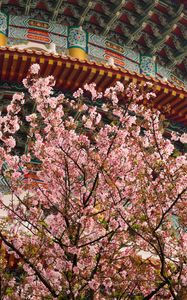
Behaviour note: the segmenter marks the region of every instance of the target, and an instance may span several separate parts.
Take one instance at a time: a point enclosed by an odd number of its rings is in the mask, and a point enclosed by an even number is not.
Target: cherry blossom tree
[[[1,143],[0,152],[2,175],[9,189],[9,203],[1,194],[0,207],[5,212],[0,221],[1,257],[0,265],[1,277],[1,299],[47,299],[97,300],[118,299],[184,299],[187,287],[187,218],[187,158],[185,153],[176,152],[175,143],[187,143],[187,135],[172,134],[170,139],[164,138],[164,116],[152,106],[155,95],[153,85],[148,82],[143,86],[136,86],[132,83],[126,86],[119,82],[102,93],[96,91],[95,84],[85,85],[83,89],[79,89],[68,99],[62,94],[54,97],[53,89],[55,82],[52,77],[39,78],[39,65],[35,64],[31,67],[29,76],[22,82],[28,90],[28,94],[16,93],[7,108],[7,114],[0,117]],[[24,121],[26,125],[27,143],[27,151],[21,155],[15,155],[16,135]],[[28,176],[28,166],[33,159],[39,161],[39,168],[35,172],[35,178]],[[23,118],[23,109],[28,100],[33,102],[33,112]],[[4,162],[8,165],[2,168]]]

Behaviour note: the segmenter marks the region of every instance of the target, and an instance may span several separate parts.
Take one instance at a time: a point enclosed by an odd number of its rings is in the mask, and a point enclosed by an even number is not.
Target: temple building
[[[95,82],[98,90],[102,91],[120,80],[125,86],[131,82],[143,85],[148,81],[152,83],[156,97],[154,101],[154,106],[163,112],[170,123],[168,130],[176,130],[182,132],[187,132],[187,0],[182,0],[67,0],[0,0],[0,111],[4,110],[15,92],[24,91],[22,80],[27,76],[29,68],[33,63],[39,63],[41,68],[40,75],[44,76],[53,75],[56,81],[55,88],[56,93],[63,92],[68,94],[87,83]],[[18,146],[23,149],[25,142],[21,134]],[[0,188],[6,192],[6,186],[0,176]],[[10,264],[12,264],[12,258],[8,257]]]
[[[40,76],[54,75],[56,81],[55,92],[70,93],[86,83],[95,82],[99,91],[102,91],[119,80],[126,85],[131,82],[143,85],[148,81],[152,82],[154,90],[157,96],[154,102],[155,107],[162,111],[170,121],[170,128],[184,132],[187,124],[187,8],[186,1],[168,0],[98,0],[94,1],[72,0],[26,0],[1,0],[0,5],[0,110],[3,111],[15,91],[23,91],[22,79],[27,76],[30,65],[34,63],[39,63],[41,67]]]

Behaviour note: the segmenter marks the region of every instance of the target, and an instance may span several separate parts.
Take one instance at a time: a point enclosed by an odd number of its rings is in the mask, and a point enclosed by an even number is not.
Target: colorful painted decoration
[[[125,65],[124,60],[124,56],[108,49],[105,50],[105,54],[104,56],[107,61],[109,58],[113,58],[114,60],[115,65],[117,65],[121,67],[124,67]]]
[[[184,82],[186,88],[187,86],[186,74],[187,72],[187,48],[186,44],[187,34],[187,24],[185,20],[187,17],[187,0],[165,0],[161,1],[157,0],[112,0],[108,1],[102,0],[91,1],[77,0],[5,0],[1,0],[1,10],[9,15],[9,33],[13,25],[17,31],[27,28],[39,29],[48,31],[51,41],[55,43],[62,52],[67,44],[64,39],[68,34],[68,26],[81,25],[89,34],[88,46],[92,46],[87,55],[94,57],[99,61],[105,60],[102,49],[109,49],[124,55],[125,67],[129,66],[131,71],[140,71],[139,67],[140,61],[140,53],[153,55],[156,53],[160,67],[158,66],[156,77],[161,78],[166,77],[173,82],[170,75],[173,74]],[[79,41],[77,41],[79,49],[83,51],[85,44],[81,42],[82,37],[84,41],[84,35],[82,32],[82,36],[76,34]],[[42,42],[39,37],[29,33],[29,37],[32,41],[39,40]],[[44,43],[47,43],[46,38],[44,38]],[[153,68],[150,73],[155,73]],[[92,47],[96,45],[97,49]],[[74,29],[74,33],[78,30]],[[16,34],[13,38],[17,38]],[[97,51],[99,55],[95,55]],[[6,42],[10,45],[9,41]]]
[[[8,34],[8,16],[4,13],[0,11],[0,33],[1,33],[7,36]]]
[[[18,44],[19,40],[22,40],[21,43],[28,40],[35,42],[43,43],[48,44],[52,42],[62,49],[67,48],[67,26],[64,26],[60,24],[57,24],[53,22],[46,22],[29,18],[30,17],[22,16],[16,16],[12,15],[10,16],[9,25],[9,43],[10,45],[14,44]]]
[[[42,29],[41,28],[44,30],[48,30],[49,28],[49,24],[50,23],[41,21],[30,19],[28,20],[28,24],[30,27]]]
[[[141,55],[140,53],[140,73],[144,73],[145,75],[150,76],[150,75],[155,76],[156,74],[156,65],[154,61],[152,56],[145,55]]]
[[[107,36],[90,33],[88,34],[80,27],[70,27],[51,21],[48,22],[35,19],[29,16],[9,15],[8,40],[8,45],[16,45],[20,43],[26,43],[29,41],[41,43],[49,45],[51,42],[56,44],[57,52],[65,52],[67,48],[76,48],[82,49],[88,53],[89,59],[101,62],[106,62],[111,57],[113,57],[115,65],[118,66],[123,67],[131,71],[139,73],[139,72],[159,78],[165,77],[170,81],[179,86],[183,86],[187,89],[187,81],[183,77],[178,78],[179,82],[176,79],[176,75],[174,75],[172,70],[166,66],[159,64],[155,65],[151,56],[145,55],[140,55],[138,49],[135,51],[129,47],[117,44],[109,40]],[[6,22],[4,22],[7,17],[4,13],[0,12],[0,32],[5,32]],[[4,28],[4,31],[1,29]]]
[[[70,26],[68,32],[68,48],[79,48],[86,52],[88,52],[88,33],[81,28],[83,27],[75,26]]]
[[[46,22],[42,22],[37,20],[30,19],[27,21],[28,27],[27,33],[25,37],[30,40],[33,41],[43,43],[47,43],[48,45],[51,41],[48,30],[49,26],[50,25]]]
[[[25,37],[30,40],[39,42],[44,43],[50,43],[51,41],[50,36],[49,38],[49,33],[45,31],[36,29],[32,29],[32,28],[27,30],[27,33]]]
[[[114,50],[116,52],[123,54],[124,50],[125,49],[121,46],[117,44],[110,42],[112,41],[106,40],[105,44],[107,48]]]

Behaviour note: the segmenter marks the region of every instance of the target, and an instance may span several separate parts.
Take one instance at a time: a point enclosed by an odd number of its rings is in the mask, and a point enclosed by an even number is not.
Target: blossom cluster
[[[186,286],[187,258],[187,237],[185,231],[187,227],[186,215],[187,211],[187,154],[179,153],[176,157],[173,142],[178,139],[186,144],[186,134],[179,136],[172,135],[171,140],[163,137],[162,116],[160,112],[155,110],[152,105],[145,107],[142,103],[143,98],[151,102],[156,96],[149,83],[142,88],[131,83],[126,89],[120,81],[102,93],[97,92],[95,84],[87,85],[73,94],[71,100],[62,94],[54,98],[53,91],[54,81],[52,77],[38,78],[39,66],[34,64],[30,69],[31,74],[24,81],[36,110],[24,118],[29,122],[28,135],[28,152],[18,158],[2,145],[0,152],[8,162],[7,175],[10,179],[11,191],[11,205],[7,206],[2,196],[0,202],[1,208],[6,209],[7,216],[0,221],[0,236],[8,253],[12,251],[16,260],[14,269],[20,272],[17,278],[11,268],[6,276],[2,280],[2,286],[5,286],[5,299],[92,299],[96,300],[125,299],[174,299],[181,295]],[[19,128],[19,111],[24,102],[24,95],[15,95],[7,111],[7,116],[1,118],[1,126],[4,133],[14,134]],[[32,158],[37,159],[40,167],[33,172],[33,178],[20,181],[18,166],[24,171]],[[3,269],[7,270],[6,261]]]

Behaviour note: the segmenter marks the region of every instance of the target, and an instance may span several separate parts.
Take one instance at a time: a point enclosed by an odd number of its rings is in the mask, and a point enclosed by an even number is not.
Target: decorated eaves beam
[[[172,61],[173,59],[174,61],[174,52],[170,46],[168,45],[164,45],[164,50],[166,54],[166,55],[165,59],[168,60],[168,59]],[[163,58],[164,60],[164,57]]]
[[[175,47],[177,50],[177,51],[181,52],[183,47],[183,42],[182,44],[183,40],[184,39],[181,39],[173,33],[172,34],[171,38],[172,36],[172,42],[174,43]]]
[[[180,49],[182,49],[182,53],[181,53],[174,57],[174,59],[168,66],[170,70],[173,70],[177,64],[180,64],[186,56],[187,50],[187,45],[186,45],[182,48]]]
[[[144,15],[140,20],[137,25],[139,26],[131,33],[131,34],[130,38],[127,40],[126,45],[129,46],[135,39],[139,37],[142,30],[142,25],[146,24],[146,22],[150,17],[151,13],[155,10],[154,9],[159,2],[159,0],[154,0],[147,8],[144,13]]]
[[[128,0],[120,0],[120,3],[119,3],[114,11],[113,16],[109,22],[107,23],[105,28],[104,29],[102,34],[105,36],[107,35],[107,34],[110,30],[115,21],[120,17],[123,12],[121,11],[126,2],[128,2]]]
[[[57,2],[53,13],[52,20],[53,21],[55,21],[59,13],[59,10],[64,0],[57,0]]]
[[[171,22],[169,22],[168,27],[162,34],[161,40],[160,38],[153,46],[150,52],[152,54],[156,53],[157,51],[161,49],[162,46],[165,42],[170,36],[171,32],[177,27],[177,24],[184,15],[183,10],[184,6],[185,5],[181,4],[177,12],[176,17],[171,19]]]
[[[32,2],[32,0],[28,0],[26,1],[25,10],[25,15],[28,15],[29,14]]]
[[[85,19],[88,12],[94,5],[94,1],[88,1],[88,2],[84,10],[83,11],[81,16],[80,17],[79,26],[82,26],[83,24]]]
[[[186,26],[181,23],[179,24],[178,25],[178,26],[185,40],[186,38],[187,40],[187,33]],[[186,20],[187,22],[187,18],[186,16]]]
[[[175,5],[174,1],[171,1],[171,5],[170,5],[164,0],[160,0],[159,2],[162,6],[163,7],[167,8],[167,11],[169,8],[169,10],[174,8],[175,6]]]
[[[167,0],[159,0],[159,5],[160,5],[165,8],[167,9],[167,13],[172,14],[174,12],[175,8],[175,3],[174,5],[173,0],[171,4],[169,4],[165,1]],[[133,0],[133,4],[137,4],[137,5],[141,3],[139,2],[144,2],[139,0]],[[152,3],[154,1],[152,0],[144,0],[145,3],[146,1],[147,3],[148,5]]]
[[[185,73],[184,76],[186,76],[187,72],[187,56],[186,59],[184,59],[183,63],[185,68],[185,72],[184,70]]]

